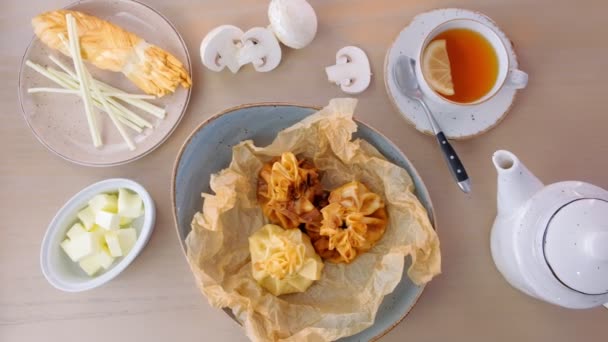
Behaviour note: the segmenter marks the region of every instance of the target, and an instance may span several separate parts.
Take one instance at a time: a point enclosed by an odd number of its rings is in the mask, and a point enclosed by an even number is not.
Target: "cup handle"
[[[505,85],[510,88],[516,89],[520,89],[525,88],[528,82],[528,74],[520,70],[516,69],[512,69],[509,73],[507,79],[507,81]]]

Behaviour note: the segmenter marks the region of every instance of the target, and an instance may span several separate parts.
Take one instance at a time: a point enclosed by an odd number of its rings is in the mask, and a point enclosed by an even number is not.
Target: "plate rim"
[[[216,113],[200,123],[194,128],[182,144],[174,161],[171,179],[170,190],[173,222],[180,249],[190,267],[187,257],[187,252],[181,238],[177,218],[176,195],[176,184],[177,170],[183,154],[195,135],[201,131],[207,125],[219,118],[239,110],[254,107],[275,107],[280,106],[304,108],[319,112],[322,108],[317,106],[296,104],[289,102],[255,102],[232,106]],[[437,232],[437,219],[433,203],[427,188],[421,176],[413,164],[398,146],[394,144],[391,140],[372,126],[358,119],[353,118],[355,122],[365,125],[375,133],[379,135],[398,152],[401,157],[408,162],[411,167],[413,174],[421,180],[422,189],[416,187],[416,191],[420,191],[424,193],[428,201],[431,211],[430,216],[427,209],[427,214],[432,222],[433,229]],[[420,291],[416,295],[411,305],[402,316],[388,327],[370,339],[370,341],[377,341],[390,332],[403,321],[412,310],[417,303],[425,289],[427,284],[418,286]],[[241,326],[241,323],[235,318],[230,309],[226,308],[222,308],[229,317]],[[371,326],[361,331],[365,331],[373,326],[375,322]]]
[[[78,165],[90,167],[110,167],[122,165],[135,161],[144,157],[151,153],[165,143],[177,128],[185,115],[191,98],[194,83],[186,90],[187,94],[186,99],[180,114],[177,120],[171,128],[159,142],[141,153],[128,159],[114,162],[102,163],[96,163],[84,162],[77,159],[68,157],[50,146],[34,129],[27,118],[25,109],[23,105],[23,98],[20,90],[22,85],[23,73],[25,69],[24,64],[27,55],[34,42],[39,38],[34,34],[30,40],[21,59],[21,64],[18,75],[17,90],[18,99],[22,117],[26,123],[31,132],[36,138],[48,151],[64,160]],[[193,74],[192,65],[188,48],[182,36],[172,22],[161,13],[149,5],[137,0],[118,0],[121,2],[129,2],[147,8],[156,14],[172,28],[184,49],[186,56],[186,63],[190,79],[193,79]],[[95,2],[105,4],[109,2],[97,0],[78,0],[63,7],[60,9],[71,9],[76,6],[82,4]]]

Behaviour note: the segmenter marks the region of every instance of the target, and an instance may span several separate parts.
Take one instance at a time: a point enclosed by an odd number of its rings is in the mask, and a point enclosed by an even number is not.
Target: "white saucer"
[[[439,9],[417,15],[408,26],[401,31],[393,43],[386,55],[384,71],[387,92],[391,101],[407,121],[414,125],[417,130],[427,134],[431,134],[431,128],[423,109],[415,102],[401,94],[396,85],[392,70],[399,55],[414,56],[427,35],[435,27],[446,20],[461,19],[473,19],[488,25],[495,30],[507,48],[511,67],[517,69],[519,65],[511,42],[492,20],[480,13],[461,9]],[[456,111],[447,111],[431,100],[426,101],[447,137],[451,139],[467,139],[484,133],[497,125],[506,115],[513,103],[517,90],[503,87],[494,97],[483,103]]]

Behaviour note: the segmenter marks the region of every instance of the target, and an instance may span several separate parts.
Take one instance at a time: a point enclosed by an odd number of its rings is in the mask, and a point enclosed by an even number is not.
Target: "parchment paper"
[[[431,225],[426,211],[413,193],[414,187],[411,178],[405,170],[387,161],[375,148],[364,140],[350,140],[357,127],[352,118],[356,103],[355,99],[333,99],[327,107],[279,133],[271,145],[257,148],[252,141],[244,141],[233,148],[233,157],[229,167],[211,177],[210,186],[214,194],[203,194],[203,210],[193,217],[191,232],[186,239],[188,260],[200,288],[212,305],[219,308],[229,307],[244,327],[249,338],[255,341],[327,341],[354,334],[372,325],[378,308],[386,294],[392,292],[401,279],[406,255],[413,259],[407,275],[417,284],[424,284],[440,273],[440,258],[439,241]],[[383,237],[370,251],[361,255],[350,264],[334,264],[326,262],[322,278],[303,293],[286,295],[276,297],[260,287],[252,277],[248,243],[248,237],[267,222],[256,200],[257,175],[264,163],[286,151],[290,151],[313,161],[322,172],[322,185],[329,191],[353,180],[361,181],[385,199],[389,218],[389,224]]]

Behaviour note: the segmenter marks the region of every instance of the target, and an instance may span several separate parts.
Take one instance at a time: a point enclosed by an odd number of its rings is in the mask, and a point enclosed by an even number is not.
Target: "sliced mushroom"
[[[251,63],[257,72],[267,72],[272,70],[278,66],[282,58],[281,48],[273,32],[266,28],[258,27],[254,27],[243,34],[241,38],[243,45],[238,54],[238,61],[240,65]]]
[[[357,94],[362,92],[369,86],[371,79],[371,71],[369,61],[364,51],[358,47],[352,46],[348,46],[339,50],[336,55],[336,64],[326,68],[326,73],[330,82],[335,83],[341,87],[342,91],[349,94]]]
[[[223,25],[214,29],[207,34],[203,40],[200,47],[200,51],[202,62],[206,67],[213,71],[221,71],[227,66],[231,72],[235,73],[240,69],[241,65],[238,60],[238,52],[242,46],[241,38],[244,32],[237,27],[232,25]]]

